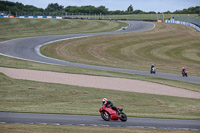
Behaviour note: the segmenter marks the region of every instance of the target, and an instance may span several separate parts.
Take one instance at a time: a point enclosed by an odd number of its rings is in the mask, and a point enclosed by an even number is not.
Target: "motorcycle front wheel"
[[[110,120],[110,116],[108,112],[101,112],[101,115],[102,119],[106,120],[104,121],[109,121]]]
[[[124,122],[127,121],[127,117],[125,113],[121,113],[121,119],[120,120]]]

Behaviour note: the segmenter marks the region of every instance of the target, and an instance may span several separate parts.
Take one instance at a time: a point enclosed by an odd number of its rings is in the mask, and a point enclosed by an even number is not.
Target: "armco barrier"
[[[170,20],[166,20],[165,23],[173,23],[186,25],[192,27],[198,31],[200,31],[200,27],[197,26],[191,23],[187,22],[180,21]]]
[[[43,18],[56,19],[62,19],[62,17],[54,16],[17,16],[17,18]],[[15,16],[0,16],[0,18],[10,18]]]
[[[16,16],[19,18],[43,18],[56,19],[62,19],[62,17],[54,16]]]
[[[9,18],[11,16],[0,16],[0,18]]]

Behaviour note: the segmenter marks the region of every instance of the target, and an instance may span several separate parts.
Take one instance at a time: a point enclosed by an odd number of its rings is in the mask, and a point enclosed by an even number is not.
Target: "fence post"
[[[164,14],[162,14],[163,20],[164,23]]]
[[[157,18],[157,22],[158,20],[158,14],[156,12]]]

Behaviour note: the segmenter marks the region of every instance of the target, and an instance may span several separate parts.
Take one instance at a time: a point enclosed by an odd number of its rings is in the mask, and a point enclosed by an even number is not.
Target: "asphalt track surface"
[[[142,128],[163,129],[171,129],[192,130],[200,130],[200,120],[186,120],[166,119],[160,119],[144,118],[140,118],[128,117],[128,119],[125,123],[119,120],[115,121],[116,120],[104,121],[99,114],[99,116],[95,116],[75,115],[69,115],[49,114],[43,114],[23,113],[14,113],[0,112],[0,123],[14,123],[33,124],[54,125],[70,125],[85,126],[89,126],[110,127],[117,127],[138,128]]]
[[[184,78],[179,75],[163,73],[159,73],[152,75],[147,71],[130,70],[126,69],[115,68],[98,66],[82,64],[69,62],[46,57],[40,54],[40,47],[49,43],[61,40],[84,37],[89,36],[111,34],[115,34],[131,32],[138,32],[153,29],[155,25],[150,23],[142,22],[130,21],[126,21],[130,26],[125,30],[120,30],[112,32],[100,33],[79,34],[65,35],[58,35],[35,37],[23,38],[6,41],[0,42],[0,54],[5,56],[42,63],[59,65],[68,66],[79,67],[93,69],[118,72],[127,73],[152,76],[163,78],[189,82],[196,83],[200,84],[200,77],[192,77]],[[71,115],[44,114],[19,113],[14,113],[0,112],[0,123],[16,123],[35,124],[39,124],[62,125],[72,125],[91,126],[114,127],[118,127],[141,128],[150,128],[171,129],[175,129],[196,130],[200,130],[200,121],[188,120],[150,119],[152,118],[131,118],[129,117],[127,122],[115,121],[109,121],[109,122],[102,120],[100,116],[93,116]]]
[[[93,69],[109,71],[126,73],[150,76],[158,77],[166,79],[169,79],[182,81],[195,83],[200,84],[200,77],[188,76],[190,77],[182,77],[180,73],[180,75],[175,74],[163,73],[158,72],[154,75],[150,74],[150,72],[148,71],[144,71],[125,69],[116,68],[99,66],[83,64],[70,62],[68,61],[64,61],[47,57],[40,54],[40,47],[49,43],[55,42],[56,41],[70,39],[75,38],[79,38],[89,36],[100,35],[111,34],[115,34],[131,32],[137,32],[149,30],[154,28],[155,25],[151,23],[132,21],[125,21],[130,24],[129,25],[126,30],[121,30],[110,32],[96,33],[82,34],[62,35],[45,36],[35,37],[23,38],[0,42],[0,55],[26,60],[43,63],[59,65],[77,67]]]

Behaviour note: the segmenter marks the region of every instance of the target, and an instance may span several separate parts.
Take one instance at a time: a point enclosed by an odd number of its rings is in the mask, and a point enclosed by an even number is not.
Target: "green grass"
[[[56,133],[78,133],[101,133],[106,131],[106,133],[145,133],[184,133],[197,133],[200,131],[195,131],[177,130],[170,130],[152,129],[146,129],[128,128],[122,128],[104,127],[91,127],[73,126],[67,126],[45,125],[37,125],[19,124],[0,124],[0,132],[3,133]]]
[[[0,73],[0,100],[1,102],[0,111],[11,112],[23,112],[46,113],[69,114],[99,115],[98,110],[100,106],[102,97],[106,97],[112,101],[115,105],[123,107],[125,112],[128,116],[142,117],[161,118],[189,119],[200,119],[200,99],[182,98],[167,96],[137,93],[118,91],[108,90],[93,88],[81,87],[66,85],[46,83],[29,81],[13,79],[6,76]]]
[[[41,49],[42,54],[55,58],[81,63],[113,67],[130,69],[141,70],[148,70],[153,63],[159,72],[171,73],[180,74],[183,66],[188,70],[188,74],[195,76],[200,76],[200,33],[189,27],[175,24],[155,23],[156,25],[155,29],[145,32],[133,33],[109,35],[95,36],[84,38],[69,40],[58,42],[44,46]]]
[[[199,108],[200,108],[199,99],[195,99],[183,98],[164,96],[145,94],[125,92],[105,90],[93,88],[87,88],[65,85],[53,84],[11,79],[0,73],[0,100],[1,102],[0,111],[28,112],[43,113],[49,113],[76,114],[82,114],[99,115],[98,110],[101,98],[103,97],[107,97],[112,100],[115,104],[123,106],[128,116],[146,117],[165,118],[192,119],[200,119]],[[80,60],[86,61],[90,60],[94,61],[93,57],[98,60],[97,65],[105,57],[105,53],[108,52],[109,57],[112,61],[112,63],[101,65],[109,65],[113,63],[115,66],[118,61],[125,68],[148,70],[153,61],[159,71],[163,71],[174,70],[170,61],[166,60],[160,61],[160,58],[168,59],[168,53],[172,59],[176,56],[176,52],[169,53],[164,50],[166,49],[153,51],[151,47],[147,47],[147,49],[141,49],[149,42],[160,46],[159,48],[167,42],[183,42],[185,47],[189,47],[184,54],[184,57],[191,56],[190,51],[192,51],[192,56],[195,60],[199,60],[198,33],[189,27],[180,27],[176,25],[157,24],[157,28],[153,30],[145,32],[127,34],[112,36],[110,35],[84,39],[70,40],[69,41],[75,42],[75,50],[73,46],[69,51],[79,51],[76,53],[84,53],[84,59],[80,58]],[[196,91],[199,91],[199,84],[194,84],[190,83],[145,76],[110,72],[95,70],[63,66],[50,65],[20,60],[2,56],[0,56],[0,67],[10,67],[30,69],[81,74],[95,75],[124,78],[135,79],[147,81],[164,84]],[[8,19],[9,23],[1,23],[1,24],[7,25],[7,32],[5,29],[0,30],[1,40],[5,40],[15,38],[29,36],[34,36],[54,34],[52,31],[56,29],[51,29],[52,25],[63,22],[55,21],[49,22],[49,25],[44,21],[45,25],[41,26],[39,30],[34,31],[34,28],[28,31],[22,27],[29,27],[31,28],[27,19],[22,19],[23,23],[18,19]],[[94,49],[93,56],[91,54],[86,52],[92,44],[93,43],[101,44]],[[78,28],[75,26],[78,21],[69,25],[73,26],[74,31],[70,31],[65,34],[78,33]],[[77,50],[77,43],[83,40],[83,44],[87,42],[89,45],[82,45],[82,41],[80,48],[84,48],[83,51],[81,49]],[[132,43],[137,43],[141,52],[136,51],[132,47]],[[161,69],[162,63],[160,65],[154,62],[165,62],[168,61],[165,69]],[[33,19],[31,26],[40,23],[41,20]],[[200,66],[193,61],[192,61],[191,68],[198,67]],[[63,34],[65,31],[59,30],[54,33],[56,34]],[[89,104],[91,104],[91,112],[87,109]],[[185,37],[185,33],[187,33],[192,36]],[[47,27],[52,30],[47,31],[44,27]],[[13,29],[21,29],[17,32],[12,30]],[[173,64],[178,68],[176,70],[180,71],[176,63]],[[178,59],[183,58],[178,53]],[[137,38],[133,42],[130,38]],[[121,53],[117,55],[116,51],[121,51]],[[158,44],[163,40],[164,41],[162,45]],[[100,48],[104,42],[105,43],[104,47]],[[155,51],[159,56],[154,56]],[[172,31],[175,35],[169,35]],[[101,51],[103,48],[107,49],[105,51]],[[148,53],[148,49],[151,49],[152,51]],[[192,46],[187,46],[187,42]],[[141,66],[137,67],[137,62]],[[179,41],[182,39],[187,39],[183,41]],[[104,62],[106,62],[107,58],[106,57]],[[147,54],[143,53],[142,52],[147,52]],[[123,41],[125,45],[122,45]],[[43,20],[47,21],[51,20]]]
[[[137,33],[133,33],[129,34],[100,36],[96,37],[91,37],[83,39],[72,40],[68,40],[67,43],[70,44],[70,48],[66,47],[70,58],[66,57],[68,61],[73,57],[72,61],[83,62],[95,64],[134,69],[149,70],[149,67],[153,62],[156,66],[158,71],[176,73],[180,74],[179,72],[182,66],[189,66],[189,75],[199,75],[199,67],[198,63],[199,55],[198,38],[193,37],[199,36],[197,32],[188,27],[176,25],[164,24],[157,24],[155,29],[150,31]],[[93,70],[80,68],[59,66],[52,65],[48,65],[26,61],[0,56],[0,66],[7,67],[23,68],[28,69],[43,70],[61,72],[81,74],[98,75],[102,76],[117,77],[141,80],[164,84],[166,85],[178,87],[196,91],[200,91],[199,89],[199,85],[190,83],[151,77],[135,75]],[[12,28],[16,29],[20,29],[24,34],[28,31],[22,29],[22,26],[29,25],[29,21],[33,26],[43,23],[48,22],[52,24],[67,23],[74,23],[68,25],[77,25],[77,23],[85,22],[85,20],[54,20],[32,19],[0,19],[0,21],[6,21],[1,25],[7,25],[8,30],[6,34],[9,36],[5,35],[8,40],[11,35],[16,37],[18,36],[23,37],[23,34],[12,33]],[[186,33],[191,34],[188,38],[198,43],[193,44],[190,40],[185,47],[178,49],[173,50],[172,48],[178,46],[174,45],[170,45],[169,50],[172,49],[172,52],[168,51],[163,46],[168,46],[167,42],[171,43],[174,39],[176,43],[177,42],[184,38]],[[186,49],[182,56],[178,55],[182,60],[175,56],[176,51],[181,52],[183,48]],[[56,46],[49,49],[51,54],[57,45],[53,45]],[[178,58],[181,65],[177,66],[176,58]],[[32,34],[36,35],[38,31],[34,29]],[[41,26],[40,31],[44,31],[47,29],[42,29],[46,26]],[[185,57],[191,57],[186,60],[193,63],[189,63],[185,61]],[[77,56],[70,56],[72,51]],[[73,28],[74,32],[78,32],[77,28]],[[3,30],[0,30],[0,33],[4,35]],[[41,32],[40,35],[45,35],[45,32]],[[58,44],[62,44],[67,42],[58,42]],[[93,52],[88,52],[91,47]],[[154,51],[154,44],[157,47]],[[159,54],[156,57],[154,53]],[[170,33],[174,32],[175,36]],[[161,41],[165,41],[165,43],[159,42]],[[174,61],[170,61],[171,57]],[[72,47],[71,43],[75,44]],[[142,43],[149,41],[149,43]],[[97,21],[99,23],[103,21]],[[180,36],[184,36],[181,39]],[[148,52],[149,49],[152,52]],[[185,32],[180,32],[180,30]]]
[[[119,22],[111,21],[107,21],[101,20],[103,21],[95,20],[71,20],[73,19],[68,20],[64,20],[46,19],[29,19],[9,18],[0,18],[0,40],[10,40],[10,39],[26,37],[39,36],[55,35],[72,34],[89,33],[100,32],[113,31],[119,29],[124,26],[126,26],[129,24]]]
[[[104,18],[107,19],[111,19],[109,18],[114,19],[121,19],[136,20],[156,20],[154,21],[158,20],[156,19],[163,20],[163,16],[164,18],[164,20],[169,19],[171,19],[172,16],[187,16],[189,15],[187,14],[164,14],[164,16],[161,14],[133,14],[129,15],[105,15]],[[196,17],[199,15],[197,14],[189,14],[190,16],[194,16]]]

